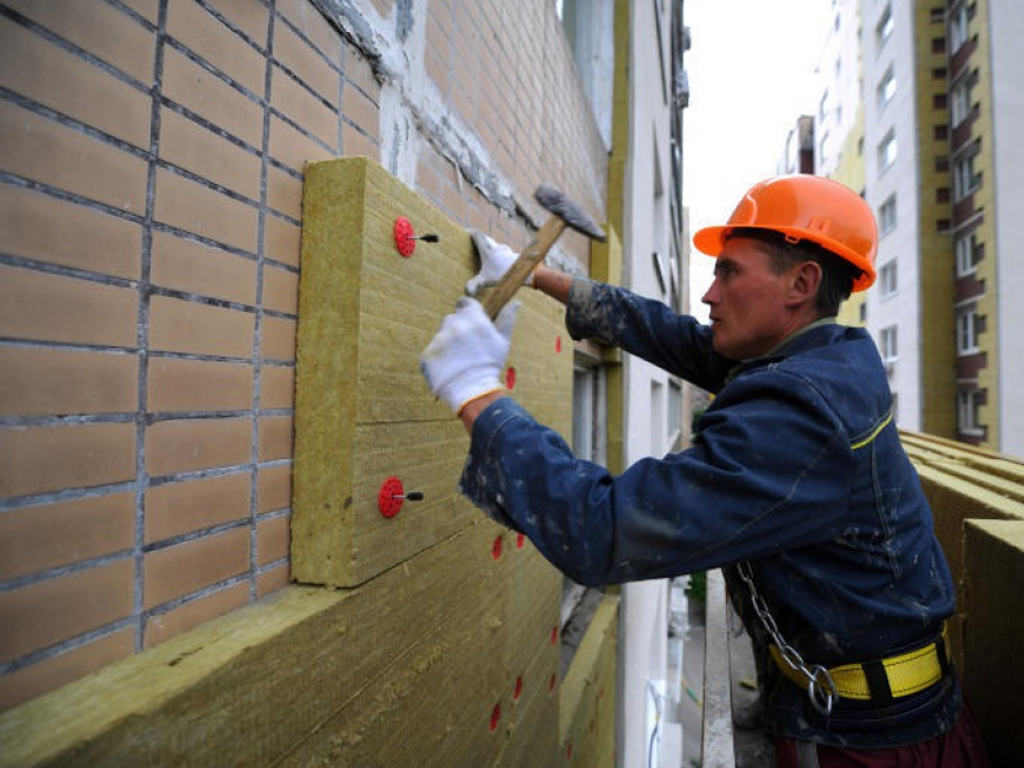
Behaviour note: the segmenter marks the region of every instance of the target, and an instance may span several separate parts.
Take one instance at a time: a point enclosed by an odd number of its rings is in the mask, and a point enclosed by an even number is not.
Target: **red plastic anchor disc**
[[[402,482],[397,477],[391,476],[385,480],[378,494],[378,508],[381,514],[387,518],[391,518],[398,514],[402,506],[404,499],[404,488]]]
[[[413,255],[416,245],[416,241],[413,228],[409,220],[403,217],[398,217],[395,222],[394,227],[394,236],[397,249],[402,256],[407,258]]]

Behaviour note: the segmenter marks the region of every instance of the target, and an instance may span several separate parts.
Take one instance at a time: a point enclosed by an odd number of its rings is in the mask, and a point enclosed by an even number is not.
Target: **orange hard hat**
[[[850,263],[863,272],[854,280],[853,291],[864,291],[874,283],[876,276],[874,265],[877,248],[877,227],[871,209],[863,198],[845,185],[824,177],[805,174],[798,174],[768,179],[753,186],[735,208],[726,225],[707,227],[696,232],[692,241],[698,250],[713,257],[720,254],[731,230],[738,227],[768,230],[783,233],[789,241],[807,240],[813,242]]]

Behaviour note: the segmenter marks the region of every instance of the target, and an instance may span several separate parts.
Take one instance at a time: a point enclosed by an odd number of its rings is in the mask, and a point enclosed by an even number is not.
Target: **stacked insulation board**
[[[559,625],[562,578],[525,539],[487,521],[457,492],[457,482],[469,445],[462,424],[430,394],[418,369],[418,357],[476,269],[476,259],[468,234],[373,162],[364,158],[346,158],[310,165],[306,172],[297,375],[295,471],[292,531],[292,574],[300,582],[350,588],[370,583],[419,554],[444,545],[465,552],[438,580],[438,591],[452,590],[459,599],[434,637],[422,637],[424,627],[408,626],[403,641],[420,640],[424,651],[407,659],[410,665],[431,665],[451,681],[446,708],[391,679],[397,706],[404,705],[403,748],[412,748],[422,764],[457,765],[547,765],[557,752]],[[563,307],[544,296],[524,291],[505,378],[513,394],[542,421],[566,435],[571,428],[573,352],[564,328]],[[423,500],[386,510],[391,487],[423,493]],[[371,765],[383,742],[370,738],[358,765]],[[451,754],[446,743],[456,732],[467,741]],[[365,643],[387,642],[367,627]],[[408,239],[425,234],[437,235],[437,243]],[[481,557],[485,572],[468,575]]]

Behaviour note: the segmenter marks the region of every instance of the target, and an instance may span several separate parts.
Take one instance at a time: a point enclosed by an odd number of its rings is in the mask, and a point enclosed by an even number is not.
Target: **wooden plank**
[[[468,234],[368,158],[342,158],[310,165],[306,170],[296,381],[295,452],[292,525],[292,578],[302,583],[349,587],[361,584],[471,523],[476,515],[455,491],[469,445],[461,424],[431,395],[418,369],[418,358],[476,269],[476,260]],[[525,291],[508,363],[516,369],[515,397],[545,422],[565,434],[571,434],[572,346],[564,328],[564,311],[558,303],[534,291]],[[377,508],[377,496],[385,479],[399,477],[405,489],[424,492],[424,503],[405,503],[397,518],[383,518]],[[417,234],[438,233],[439,244],[418,242],[411,258],[402,257],[395,246],[394,225],[399,215],[408,218]]]

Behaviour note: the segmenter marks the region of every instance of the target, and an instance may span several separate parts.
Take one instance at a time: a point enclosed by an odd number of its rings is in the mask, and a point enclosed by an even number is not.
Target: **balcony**
[[[951,647],[966,693],[981,728],[993,766],[1013,765],[1024,752],[1024,731],[1019,726],[1019,705],[1014,698],[1024,685],[1024,662],[1017,656],[1024,631],[1024,613],[1020,609],[1020,595],[1024,586],[1024,461],[927,435],[903,432],[903,442],[918,471],[934,514],[936,533],[946,553],[958,591],[958,610],[949,623]],[[709,574],[707,615],[704,633],[702,768],[769,768],[775,761],[754,739],[762,739],[753,732],[736,730],[733,725],[733,699],[742,678],[749,676],[748,651],[730,627],[723,577],[718,571]]]

